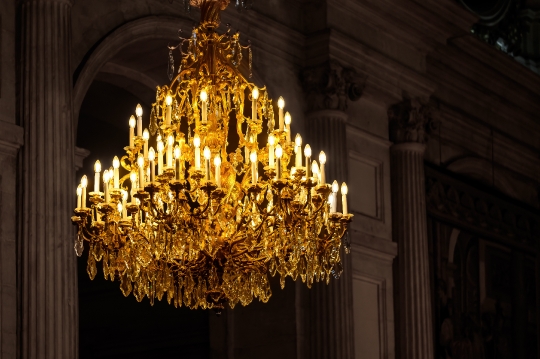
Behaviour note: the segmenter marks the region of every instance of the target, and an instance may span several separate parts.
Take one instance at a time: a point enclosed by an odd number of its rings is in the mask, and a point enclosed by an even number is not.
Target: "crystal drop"
[[[332,269],[332,273],[335,279],[339,279],[343,271],[343,267],[342,266],[341,261],[340,261],[336,263],[333,270]]]
[[[285,276],[283,275],[280,276],[280,281],[281,289],[284,289],[285,285]]]
[[[126,273],[121,278],[121,283],[120,288],[124,296],[126,297],[131,293],[132,287],[131,281],[129,279]]]
[[[88,256],[87,268],[87,272],[91,280],[92,280],[95,278],[97,271],[95,258],[91,255]]]
[[[84,250],[84,246],[82,238],[81,238],[79,234],[75,242],[74,248],[77,256],[80,257],[82,256]]]
[[[152,108],[150,116],[150,122],[149,129],[152,136],[155,136],[157,132],[158,128],[157,123],[157,116],[156,116],[154,108]]]

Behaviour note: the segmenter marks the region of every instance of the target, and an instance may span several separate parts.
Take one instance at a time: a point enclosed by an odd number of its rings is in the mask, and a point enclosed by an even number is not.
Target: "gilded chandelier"
[[[331,275],[338,277],[342,271],[340,253],[342,242],[352,215],[347,213],[347,186],[343,183],[341,187],[343,214],[336,211],[339,187],[337,182],[327,185],[325,175],[325,154],[321,151],[318,162],[313,161],[309,144],[302,148],[302,137],[291,138],[291,116],[284,112],[284,99],[278,99],[278,124],[274,120],[273,105],[265,88],[258,88],[246,80],[238,69],[247,51],[251,69],[251,48],[240,45],[239,34],[218,34],[219,16],[229,1],[198,0],[193,4],[201,8],[202,23],[178,46],[182,53],[181,67],[169,86],[158,87],[150,118],[150,132],[142,128],[142,108],[137,105],[136,116],[130,119],[129,145],[124,156],[114,158],[112,167],[101,173],[101,164],[96,161],[94,188],[87,196],[88,178],[84,176],[77,190],[78,201],[72,221],[78,228],[75,250],[78,256],[82,255],[85,239],[89,248],[87,271],[92,280],[97,272],[96,263],[101,261],[105,278],[119,281],[124,296],[132,293],[139,302],[147,295],[151,303],[164,297],[176,306],[221,310],[227,302],[232,309],[238,302],[247,306],[255,297],[266,303],[272,295],[268,275],[280,275],[282,289],[287,275],[296,280],[299,275],[309,288],[314,281],[330,281]],[[148,147],[155,135],[157,148]],[[259,143],[265,132],[264,146]]]

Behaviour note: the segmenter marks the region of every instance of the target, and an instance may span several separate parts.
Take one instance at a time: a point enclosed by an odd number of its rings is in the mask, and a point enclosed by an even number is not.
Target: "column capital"
[[[433,112],[433,106],[429,104],[424,103],[418,99],[404,98],[402,102],[390,106],[387,113],[389,121],[389,130],[390,140],[395,143],[402,143],[413,142],[423,144],[427,142],[432,131],[437,128],[437,122],[433,120],[432,114]]]
[[[331,60],[320,65],[304,69],[301,74],[301,80],[305,92],[307,105],[307,112],[322,110],[335,110],[344,111],[347,109],[349,100],[356,101],[361,97],[365,84],[366,77],[358,74],[354,69],[345,67],[335,60]]]

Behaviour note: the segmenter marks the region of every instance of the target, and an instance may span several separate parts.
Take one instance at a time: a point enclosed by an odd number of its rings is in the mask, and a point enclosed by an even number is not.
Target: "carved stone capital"
[[[433,106],[421,103],[418,99],[412,99],[406,98],[401,102],[389,107],[388,111],[390,140],[396,143],[414,142],[424,144],[428,141],[429,134],[437,127],[436,122],[432,119]]]
[[[332,60],[322,65],[306,69],[301,73],[301,78],[306,97],[308,112],[322,110],[335,110],[344,111],[347,109],[349,100],[356,101],[361,97],[365,84],[365,76],[358,75],[354,69],[341,66],[337,61]]]

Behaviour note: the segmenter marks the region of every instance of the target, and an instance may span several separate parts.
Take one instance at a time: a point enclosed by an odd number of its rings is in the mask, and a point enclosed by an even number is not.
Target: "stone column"
[[[70,57],[71,45],[71,0],[28,0],[22,2],[20,10],[22,70],[20,121],[24,129],[24,145],[22,149],[19,199],[20,207],[19,270],[19,347],[21,358],[61,358],[72,359],[78,357],[77,277],[76,258],[73,248],[74,234],[70,219],[75,203],[74,156],[74,143],[72,123],[72,89]]]
[[[337,180],[340,184],[347,181],[348,156],[346,141],[346,124],[347,116],[345,112],[348,100],[359,100],[363,88],[356,73],[352,70],[343,68],[337,62],[333,61],[324,65],[306,70],[303,74],[304,87],[307,95],[308,113],[306,117],[306,141],[313,150],[313,159],[318,160],[320,151],[324,151],[327,157],[326,168],[325,166],[327,183]],[[303,339],[302,350],[298,358],[323,359],[354,359],[354,322],[352,296],[352,273],[351,256],[343,248],[341,252],[343,271],[339,279],[332,278],[329,285],[322,282],[314,283],[312,289],[299,291],[305,296],[299,303],[303,308],[298,308],[303,314],[304,328],[299,328],[299,336]]]
[[[433,337],[429,262],[425,194],[424,155],[427,129],[431,124],[428,107],[420,105],[419,101],[404,100],[403,102],[390,107],[388,111],[391,140],[395,143],[391,148],[393,236],[398,245],[398,292],[396,305],[398,322],[396,352],[401,354],[400,359],[433,359]]]

